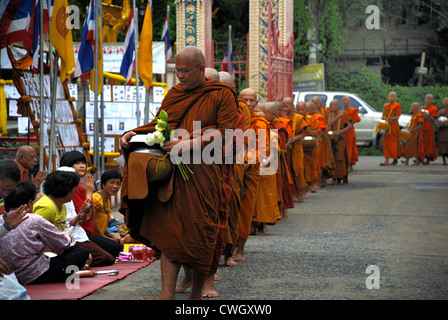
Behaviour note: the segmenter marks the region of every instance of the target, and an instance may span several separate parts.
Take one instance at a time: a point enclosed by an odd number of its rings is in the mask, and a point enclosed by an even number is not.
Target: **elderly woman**
[[[33,214],[28,214],[26,220],[24,221],[0,240],[0,255],[9,266],[10,272],[14,272],[19,282],[23,285],[34,283],[64,282],[70,274],[65,272],[68,266],[76,266],[80,269],[84,268],[89,258],[89,251],[83,248],[71,247],[72,237],[58,230],[56,226],[39,215]],[[24,181],[19,183],[15,189],[13,189],[5,200],[5,206],[8,211],[12,210],[21,205],[28,205],[30,208],[36,196],[36,187],[30,182]],[[57,254],[51,258],[43,253],[49,249]]]

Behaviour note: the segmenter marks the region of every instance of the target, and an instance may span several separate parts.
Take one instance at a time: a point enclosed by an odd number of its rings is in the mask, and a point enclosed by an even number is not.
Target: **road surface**
[[[267,236],[250,236],[246,246],[246,262],[238,262],[238,267],[219,266],[218,275],[223,279],[215,282],[220,296],[212,300],[321,300],[341,300],[354,299],[369,300],[448,299],[448,167],[442,165],[440,159],[428,166],[408,166],[380,167],[383,157],[363,156],[349,176],[349,185],[329,186],[309,196],[307,201],[290,210],[289,217],[276,225],[267,227]],[[134,300],[141,297],[150,299],[159,295],[161,286],[160,261],[158,261],[118,281],[106,286],[87,296],[83,300]],[[175,296],[179,300],[188,299],[188,292]]]

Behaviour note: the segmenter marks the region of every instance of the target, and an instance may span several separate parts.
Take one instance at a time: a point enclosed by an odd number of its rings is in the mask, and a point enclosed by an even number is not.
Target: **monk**
[[[278,139],[273,138],[271,142],[270,123],[274,121],[278,114],[278,110],[281,104],[277,102],[260,102],[258,105],[261,111],[253,114],[252,118],[255,119],[263,117],[266,121],[267,126],[266,149],[266,161],[261,161],[261,167],[266,168],[271,165],[270,170],[266,170],[266,172],[260,172],[260,177],[258,189],[255,200],[254,214],[252,220],[254,227],[255,233],[260,236],[266,236],[266,224],[274,225],[279,218],[280,218],[278,202],[277,187],[277,174],[276,176],[278,165],[272,161],[278,161]],[[260,122],[263,120],[258,120],[256,121]]]
[[[348,166],[348,171],[352,171],[354,165],[358,162],[359,158],[357,144],[355,128],[354,127],[350,130],[345,132],[345,137],[347,148],[348,162],[349,168]],[[351,106],[350,103],[351,102],[350,97],[346,96],[342,98],[342,103],[346,111],[350,116],[352,120],[353,125],[361,121],[361,119],[359,116],[358,109]]]
[[[315,103],[310,104],[309,113],[311,115],[315,118],[319,125],[319,134],[317,137],[317,145],[313,161],[314,165],[314,175],[317,176],[317,180],[313,184],[313,189],[318,191],[321,187],[321,184],[323,172],[325,168],[325,137],[327,130],[327,125],[325,117],[320,113]]]
[[[205,68],[205,73],[204,73],[206,80],[220,81],[220,79],[219,74],[217,70],[212,68]]]
[[[191,171],[190,180],[184,180],[176,165],[168,184],[161,182],[145,182],[138,178],[146,173],[145,153],[131,152],[133,144],[129,142],[133,135],[154,132],[157,119],[126,133],[119,139],[126,161],[123,173],[122,204],[120,211],[126,213],[132,237],[160,251],[162,278],[162,291],[158,299],[174,299],[177,279],[181,264],[193,269],[193,281],[189,299],[201,299],[204,282],[211,269],[221,227],[227,223],[221,210],[222,190],[224,186],[223,166],[218,163],[205,164],[204,162],[187,164]],[[181,129],[189,134],[164,143],[162,149],[169,154],[174,153],[188,154],[201,151],[214,136],[221,135],[224,141],[224,129],[235,129],[238,121],[238,106],[236,94],[226,85],[216,81],[205,81],[205,58],[200,48],[189,46],[178,52],[176,59],[176,73],[180,83],[169,89],[156,116],[163,110],[168,114],[168,122],[172,130]],[[201,131],[198,136],[193,134],[193,121],[201,121]],[[211,129],[211,133],[204,134],[205,129]]]
[[[433,104],[433,97],[430,93],[425,96],[425,107],[421,108],[421,112],[425,120],[422,129],[423,143],[424,147],[425,159],[424,165],[429,165],[430,161],[435,161],[437,158],[437,152],[435,138],[434,124],[434,120],[438,115],[438,109]]]
[[[333,179],[333,184],[348,183],[348,160],[345,139],[345,132],[352,129],[353,126],[351,118],[345,111],[340,110],[339,101],[335,99],[330,102],[330,108],[331,112],[328,117],[328,124],[329,128],[332,132],[332,139],[333,153],[335,161],[335,167]]]
[[[318,112],[324,117],[325,121],[326,132],[321,133],[321,137],[320,141],[322,145],[321,158],[321,165],[322,169],[319,180],[319,186],[327,186],[327,179],[332,178],[334,167],[334,160],[332,150],[332,146],[330,138],[328,134],[328,126],[327,122],[330,109],[324,106],[321,99],[317,95],[310,100],[316,104]],[[323,123],[320,124],[323,126]]]
[[[442,157],[444,167],[445,166],[447,165],[448,149],[448,120],[443,120],[445,121],[440,120],[436,119],[438,120],[435,120],[435,124],[439,127],[438,136],[438,141],[439,153]],[[438,112],[438,117],[442,117],[443,116],[447,118],[448,118],[448,97],[443,98],[443,108],[441,108]]]
[[[291,97],[285,97],[282,102],[283,110],[285,117],[291,120],[292,133],[285,146],[286,161],[291,171],[295,196],[297,197],[297,202],[303,202],[306,194],[307,185],[304,173],[304,157],[303,148],[301,140],[306,134],[307,125],[303,115],[295,112],[293,100]],[[304,102],[299,102],[298,105],[305,111],[305,107]]]
[[[293,134],[292,125],[292,120],[282,116],[286,115],[282,103],[276,102],[278,106],[276,119],[270,123],[272,129],[278,129],[278,137],[279,153],[278,157],[279,163],[279,168],[277,176],[277,186],[279,201],[279,205],[281,214],[281,218],[288,218],[288,209],[294,208],[294,198],[295,192],[292,172],[289,163],[288,165],[286,146],[288,141]],[[290,98],[292,104],[293,103],[291,98]],[[289,98],[285,98],[283,100],[288,99]]]
[[[263,152],[264,150],[255,149],[251,146],[245,156],[245,165],[244,178],[243,180],[244,186],[240,200],[240,205],[238,227],[238,239],[234,261],[245,261],[244,252],[245,244],[249,236],[254,212],[256,195],[258,189],[259,181],[261,178],[259,174],[260,164],[260,158],[258,154],[259,151]],[[254,133],[256,146],[258,146],[258,131],[262,129],[267,130],[269,125],[266,119],[262,115],[257,115],[255,110],[258,110],[258,97],[254,90],[250,88],[246,88],[239,93],[239,98],[247,104],[251,113],[251,117],[250,128],[246,132]],[[246,140],[248,144],[250,142]]]
[[[232,193],[229,202],[229,220],[226,238],[226,245],[224,249],[224,264],[231,267],[237,266],[237,263],[233,257],[237,244],[238,238],[238,224],[239,216],[240,200],[244,185],[244,175],[245,167],[243,162],[244,160],[244,150],[240,149],[241,153],[236,156],[233,168],[233,176],[231,183]],[[239,113],[241,117],[241,122],[238,127],[243,133],[250,128],[251,117],[251,113],[249,108],[245,101],[239,98],[238,101]],[[220,81],[235,89],[235,85],[231,75],[227,72],[219,71]],[[239,144],[244,143],[243,137],[239,136],[239,140],[235,143]]]
[[[398,120],[401,114],[401,106],[397,101],[396,103],[397,96],[395,92],[390,92],[388,96],[389,103],[384,104],[383,108],[382,119],[389,123],[390,130],[386,132],[383,136],[383,154],[385,159],[386,160],[379,165],[385,166],[390,165],[395,165],[398,163],[398,159],[402,156],[403,152],[403,148],[400,142],[399,137],[399,133],[400,129],[399,127]],[[389,163],[389,159],[393,159],[393,163]]]
[[[419,102],[413,102],[411,106],[411,111],[413,115],[410,122],[409,131],[411,135],[410,139],[406,143],[403,156],[406,159],[401,161],[407,166],[410,158],[415,157],[415,165],[423,164],[424,158],[424,152],[422,140],[422,136],[421,129],[423,125],[424,121],[423,115],[419,112],[420,106]]]
[[[314,193],[318,190],[314,187],[316,187],[318,179],[319,153],[318,153],[317,144],[316,147],[309,149],[304,148],[304,168],[305,178],[307,182],[308,187],[308,191]],[[317,107],[313,102],[309,101],[305,103],[306,109],[305,120],[307,124],[307,131],[306,136],[311,136],[316,138],[316,141],[320,134],[320,125],[318,121],[310,111],[311,109],[315,109]]]

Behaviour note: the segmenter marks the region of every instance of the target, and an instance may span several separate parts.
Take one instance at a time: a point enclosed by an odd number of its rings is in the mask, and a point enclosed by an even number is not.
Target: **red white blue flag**
[[[23,42],[24,48],[32,51],[33,53],[37,51],[37,47],[39,32],[40,7],[39,0],[2,0],[0,3],[0,48],[3,48],[11,44],[18,42]],[[43,1],[44,13],[44,18],[43,22],[44,26],[43,33],[48,33],[48,26],[50,19],[47,5],[47,1]]]
[[[95,36],[95,10],[94,4],[95,0],[91,0],[84,24],[81,37],[81,41],[76,63],[74,72],[74,76],[77,77],[81,76],[81,80],[84,81],[87,79],[91,70],[94,69],[94,58]]]
[[[162,42],[163,40],[166,44],[166,61],[169,63],[172,57],[172,50],[169,35],[168,12],[166,16],[162,33]]]
[[[228,39],[228,43],[225,51],[223,60],[222,61],[222,71],[225,71],[229,73],[234,77],[234,73],[233,60],[234,60],[233,53],[233,48],[231,38],[231,34],[229,31]]]
[[[135,45],[134,14],[134,10],[131,10],[126,37],[125,38],[125,42],[124,44],[125,50],[120,70],[120,74],[127,79],[127,84],[131,86],[131,81],[135,68]]]

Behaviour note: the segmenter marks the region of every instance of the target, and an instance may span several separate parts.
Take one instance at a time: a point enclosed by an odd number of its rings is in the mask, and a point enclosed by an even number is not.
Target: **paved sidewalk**
[[[348,185],[326,187],[314,194],[310,194],[307,201],[290,210],[289,217],[278,224],[267,228],[268,236],[250,236],[246,246],[246,261],[233,268],[221,266],[217,271],[222,280],[214,282],[221,297],[215,299],[249,300],[342,299],[377,299],[381,300],[398,299],[448,299],[448,167],[442,166],[440,159],[428,166],[398,166],[380,167],[383,157],[366,156],[361,158],[350,175]],[[160,262],[155,262],[147,267],[88,295],[84,300],[134,300],[140,297],[151,298],[158,296],[161,288]],[[179,300],[188,299],[188,293],[176,295]],[[121,214],[114,213],[115,218],[122,218]],[[378,283],[379,289],[371,288]]]

